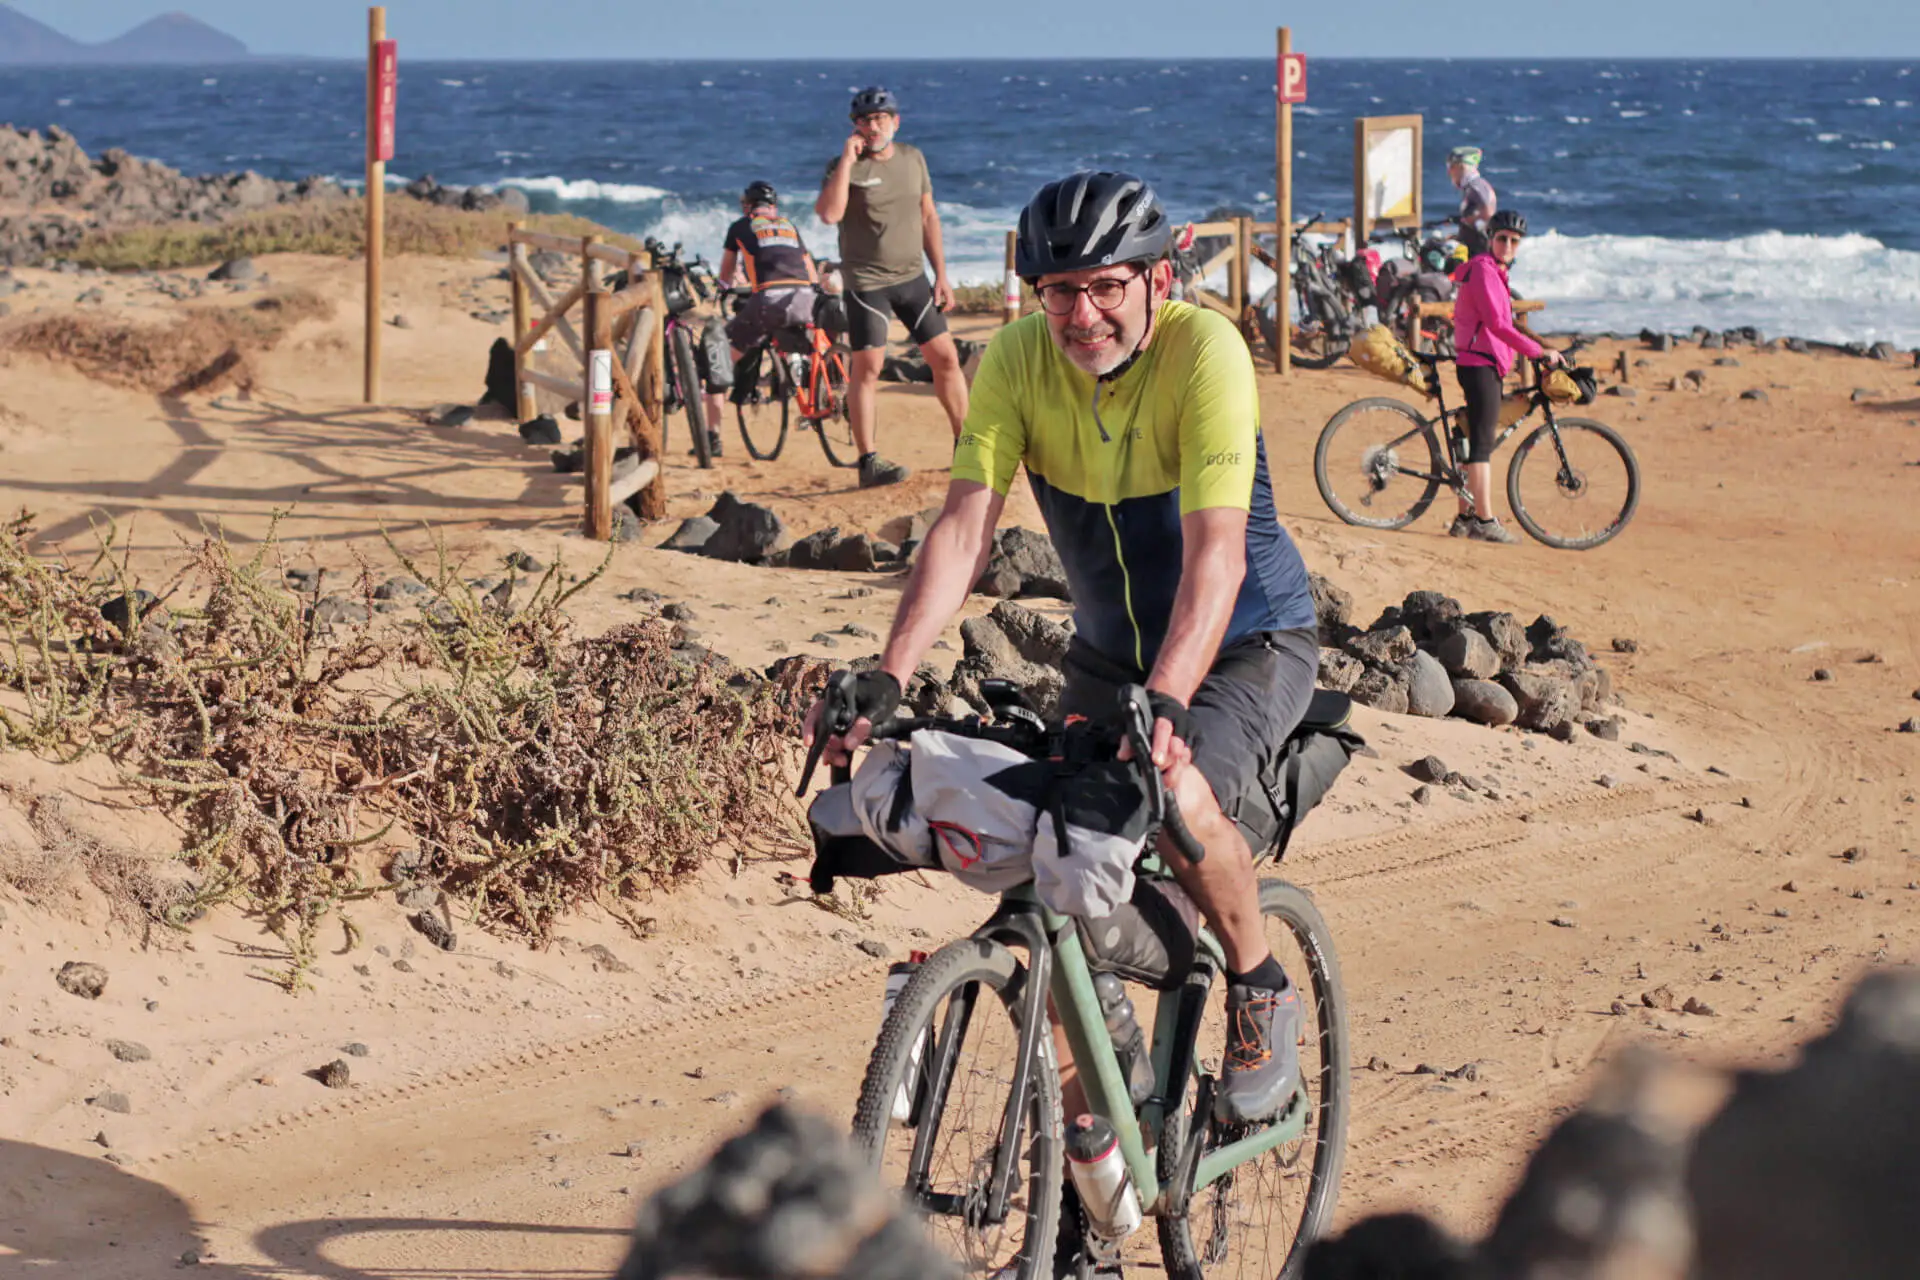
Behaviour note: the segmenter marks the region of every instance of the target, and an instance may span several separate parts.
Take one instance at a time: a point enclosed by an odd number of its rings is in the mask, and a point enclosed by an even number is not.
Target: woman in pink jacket
[[[1516,211],[1502,209],[1488,221],[1489,252],[1470,259],[1456,295],[1454,317],[1457,378],[1464,397],[1470,449],[1465,471],[1471,506],[1464,501],[1448,532],[1452,536],[1499,543],[1515,543],[1519,539],[1500,524],[1491,507],[1491,457],[1500,412],[1503,380],[1512,367],[1516,352],[1530,359],[1544,359],[1551,365],[1562,363],[1560,353],[1546,349],[1515,325],[1507,273],[1527,232],[1527,220]]]

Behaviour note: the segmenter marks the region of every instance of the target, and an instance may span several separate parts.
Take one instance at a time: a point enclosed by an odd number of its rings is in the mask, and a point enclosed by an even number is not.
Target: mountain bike
[[[1370,396],[1338,410],[1321,431],[1314,455],[1315,481],[1328,508],[1348,524],[1386,530],[1404,528],[1426,512],[1444,485],[1466,500],[1464,469],[1469,447],[1464,407],[1447,409],[1439,367],[1452,357],[1433,353],[1411,352],[1426,369],[1427,383],[1440,408],[1432,418],[1400,400]],[[1558,416],[1545,387],[1544,362],[1535,360],[1533,386],[1507,398],[1496,449],[1539,414],[1544,419],[1519,441],[1507,471],[1507,498],[1517,521],[1526,532],[1551,548],[1589,550],[1614,538],[1634,516],[1640,494],[1640,472],[1633,450],[1614,428],[1592,419]],[[1537,453],[1543,463],[1527,467]]]
[[[1291,975],[1303,1006],[1300,1087],[1270,1123],[1225,1123],[1213,1108],[1226,1026],[1208,1015],[1209,991],[1227,968],[1220,944],[1199,928],[1190,965],[1161,981],[1149,1045],[1155,1087],[1137,1110],[1106,1022],[1080,926],[1044,905],[1030,881],[1005,891],[991,917],[969,936],[942,947],[914,969],[885,1018],[862,1084],[854,1124],[854,1144],[921,1216],[939,1248],[972,1275],[1012,1278],[1087,1276],[1115,1267],[1127,1241],[1104,1236],[1064,1176],[1063,1098],[1047,1010],[1055,1009],[1092,1113],[1109,1121],[1140,1211],[1155,1218],[1166,1273],[1184,1280],[1230,1275],[1295,1280],[1308,1244],[1329,1226],[1339,1190],[1349,1109],[1348,1026],[1338,964],[1325,921],[1307,893],[1278,879],[1264,879],[1258,895],[1274,954]],[[989,739],[1039,759],[1057,759],[1072,728],[1046,726],[1007,681],[982,686],[995,719],[902,719],[876,727],[875,738],[905,738],[924,728]],[[1149,758],[1152,717],[1143,688],[1123,693],[1124,729],[1152,820],[1194,861],[1203,857]],[[826,737],[852,724],[851,676],[830,680],[809,774]],[[1345,695],[1321,694],[1297,735],[1345,724]],[[1150,840],[1135,869],[1139,877],[1171,878]],[[832,867],[816,861],[813,889],[832,889]]]
[[[660,276],[666,313],[663,334],[665,351],[661,446],[664,457],[667,443],[665,415],[684,410],[697,464],[703,469],[712,467],[712,438],[705,417],[704,387],[695,353],[700,337],[687,317],[700,303],[713,299],[718,287],[709,266],[701,256],[684,263],[679,242],[670,249],[651,237],[644,243]]]
[[[849,350],[820,324],[782,329],[741,354],[731,395],[744,445],[753,458],[770,462],[779,456],[787,439],[791,415],[797,411],[804,429],[814,432],[831,465],[850,468],[857,465],[859,453],[852,438],[847,399]],[[737,310],[751,291],[729,291],[728,305]]]
[[[1298,224],[1291,239],[1292,341],[1291,363],[1307,369],[1330,368],[1347,350],[1360,322],[1361,304],[1349,284],[1347,263],[1340,257],[1337,240],[1311,243],[1299,231],[1326,220],[1322,212]],[[1269,288],[1255,305],[1260,330],[1270,350],[1275,342],[1277,284]]]

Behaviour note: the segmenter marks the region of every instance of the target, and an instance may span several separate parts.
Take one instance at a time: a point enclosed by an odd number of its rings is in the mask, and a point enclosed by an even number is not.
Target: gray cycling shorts
[[[1317,628],[1254,633],[1223,647],[1189,705],[1188,742],[1196,769],[1207,779],[1224,813],[1239,827],[1256,859],[1271,851],[1282,828],[1268,785],[1277,774],[1280,751],[1305,714],[1315,687],[1320,661]],[[1093,650],[1076,636],[1065,658],[1061,713],[1099,719],[1112,715],[1122,685],[1143,682],[1144,674]]]

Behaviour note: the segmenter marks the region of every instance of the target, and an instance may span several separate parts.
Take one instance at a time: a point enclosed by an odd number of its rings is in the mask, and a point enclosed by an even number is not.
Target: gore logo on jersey
[[[1240,450],[1218,452],[1205,455],[1202,465],[1209,466],[1235,466],[1241,463],[1243,455]]]

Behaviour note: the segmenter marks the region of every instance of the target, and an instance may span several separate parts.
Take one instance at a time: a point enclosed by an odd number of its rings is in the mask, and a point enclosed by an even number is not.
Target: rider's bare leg
[[[725,399],[721,393],[709,391],[706,396],[707,410],[706,420],[710,431],[721,432]],[[729,347],[734,368],[738,368],[743,353],[736,347]]]
[[[960,434],[968,411],[969,392],[956,345],[951,333],[942,333],[919,345],[920,350],[929,367],[937,396],[950,419],[951,430],[957,440]]]
[[[1469,462],[1464,468],[1467,487],[1471,497],[1471,506],[1464,499],[1461,503],[1461,514],[1478,516],[1482,521],[1494,517],[1491,501],[1492,485],[1492,470],[1490,462]]]
[[[1182,857],[1163,833],[1158,850],[1179,883],[1191,895],[1219,936],[1231,973],[1250,973],[1272,956],[1259,904],[1259,892],[1252,851],[1237,825],[1224,815],[1210,785],[1197,769],[1189,768],[1177,772],[1172,791],[1189,828],[1207,853],[1198,865]]]
[[[850,352],[849,364],[848,409],[849,422],[857,453],[863,456],[875,452],[877,387],[886,356],[884,346]]]

